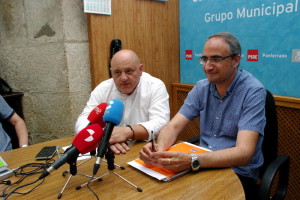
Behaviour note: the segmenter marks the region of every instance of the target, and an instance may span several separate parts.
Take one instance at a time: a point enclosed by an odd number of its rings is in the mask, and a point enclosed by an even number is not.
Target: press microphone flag
[[[93,124],[88,126],[82,130],[77,134],[72,142],[72,146],[65,151],[65,153],[46,170],[42,173],[39,179],[42,179],[47,176],[54,170],[56,170],[64,164],[69,161],[77,158],[79,154],[79,153],[84,154],[85,154],[92,151],[96,149],[103,136],[103,131],[102,127],[98,124]]]
[[[106,124],[105,126],[103,138],[100,143],[97,150],[97,158],[95,163],[94,168],[93,174],[95,175],[99,169],[101,160],[104,156],[107,151],[107,149],[109,145],[109,140],[111,136],[114,126],[115,126],[119,125],[122,120],[123,116],[124,109],[124,105],[122,101],[118,99],[112,99],[106,109],[103,118]]]
[[[96,123],[100,125],[102,127],[106,126],[105,125],[105,122],[103,120],[103,116],[105,111],[108,104],[106,103],[102,103],[100,104],[93,109],[90,113],[87,119],[88,119],[90,123],[89,122],[89,126],[91,124],[96,124]]]
[[[117,126],[121,123],[123,116],[124,108],[124,104],[121,100],[117,99],[112,99],[114,100],[111,100],[105,111],[103,118],[105,123],[112,123],[116,126]]]
[[[77,134],[72,143],[72,145],[76,147],[81,154],[85,154],[96,149],[98,145],[102,138],[104,132],[102,128],[99,124],[93,124],[91,125],[90,125],[85,128]]]

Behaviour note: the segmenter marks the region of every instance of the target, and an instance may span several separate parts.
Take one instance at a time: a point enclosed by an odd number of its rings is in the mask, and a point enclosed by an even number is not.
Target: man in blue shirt
[[[198,81],[194,87],[189,93],[183,105],[174,117],[159,133],[156,148],[157,152],[151,152],[151,144],[146,144],[140,152],[140,156],[147,164],[151,164],[165,168],[177,172],[191,168],[194,172],[201,168],[216,168],[231,167],[239,177],[243,185],[247,199],[251,199],[256,198],[250,195],[256,194],[256,181],[258,178],[259,168],[263,162],[262,150],[261,150],[265,124],[265,103],[266,91],[261,83],[247,71],[238,69],[241,57],[241,48],[238,40],[231,33],[219,33],[208,38],[203,49],[203,54],[199,60],[208,79]],[[177,137],[188,124],[192,120],[200,115],[200,146],[212,150],[210,153],[202,153],[191,155],[180,152],[167,152],[166,150],[175,143]]]

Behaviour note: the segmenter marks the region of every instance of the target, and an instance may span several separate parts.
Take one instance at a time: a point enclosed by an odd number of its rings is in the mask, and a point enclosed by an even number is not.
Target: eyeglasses
[[[209,60],[211,64],[218,64],[225,59],[231,57],[235,56],[235,54],[234,54],[227,56],[223,57],[219,56],[213,56],[209,58],[205,56],[200,57],[198,60],[200,64],[206,64],[208,60]]]
[[[112,75],[115,77],[119,77],[122,73],[122,71],[116,70],[114,71],[112,71]],[[133,69],[128,69],[124,71],[126,75],[131,75],[137,70]]]

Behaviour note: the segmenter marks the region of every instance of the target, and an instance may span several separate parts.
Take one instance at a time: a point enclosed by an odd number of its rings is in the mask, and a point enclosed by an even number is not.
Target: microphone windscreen
[[[100,125],[101,127],[105,127],[105,122],[103,120],[103,116],[105,111],[108,104],[106,103],[101,103],[92,110],[87,119],[88,119],[91,124],[96,124],[96,123]]]
[[[118,99],[112,99],[109,104],[106,108],[103,118],[104,120],[104,122],[111,122],[115,124],[116,126],[119,125],[122,120],[123,116],[124,109],[124,105],[122,101]]]
[[[102,127],[98,124],[93,124],[88,126],[79,132],[75,137],[72,143],[78,150],[81,154],[84,154],[92,151],[96,149],[98,145],[102,138],[104,132]]]

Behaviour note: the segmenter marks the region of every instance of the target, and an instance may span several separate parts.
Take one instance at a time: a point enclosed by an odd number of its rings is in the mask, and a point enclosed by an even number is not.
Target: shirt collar
[[[233,92],[234,89],[236,84],[237,84],[238,80],[242,73],[241,69],[240,71],[239,69],[238,71],[230,85],[227,89],[226,91],[226,95],[223,98],[227,97],[229,95]],[[210,90],[213,95],[218,98],[220,98],[220,96],[217,91],[216,89],[216,85],[212,83],[210,83]]]
[[[241,76],[242,72],[241,70],[238,70],[236,75],[235,76],[235,77],[231,83],[227,90],[226,95],[229,94],[231,94],[233,91],[238,81],[240,76]]]

